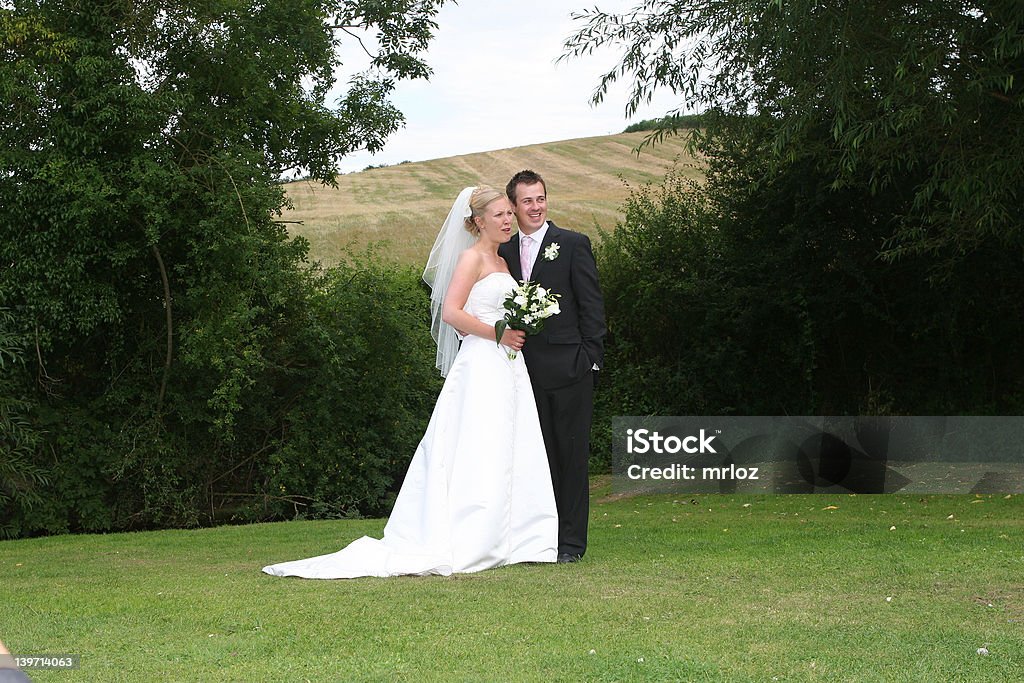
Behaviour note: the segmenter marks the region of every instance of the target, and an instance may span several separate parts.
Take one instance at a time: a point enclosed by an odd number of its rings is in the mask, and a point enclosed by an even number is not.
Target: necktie
[[[523,280],[529,280],[532,270],[532,262],[531,255],[533,239],[529,236],[523,235],[521,238],[521,268]]]

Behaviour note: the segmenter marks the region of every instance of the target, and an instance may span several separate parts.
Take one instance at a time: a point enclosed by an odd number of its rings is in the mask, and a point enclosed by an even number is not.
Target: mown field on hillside
[[[554,142],[393,166],[339,176],[337,189],[305,181],[287,184],[287,193],[295,207],[284,215],[284,220],[302,222],[289,225],[290,232],[310,240],[312,257],[330,266],[341,258],[347,247],[358,251],[370,243],[387,240],[389,254],[402,263],[423,264],[439,228],[459,190],[468,185],[487,184],[502,188],[515,171],[528,167],[542,174],[548,184],[551,219],[560,225],[596,236],[598,226],[609,231],[622,217],[621,203],[629,195],[629,187],[659,181],[674,163],[682,173],[698,177],[701,167],[686,151],[683,137],[644,148],[638,156],[634,150],[648,134],[641,132]]]

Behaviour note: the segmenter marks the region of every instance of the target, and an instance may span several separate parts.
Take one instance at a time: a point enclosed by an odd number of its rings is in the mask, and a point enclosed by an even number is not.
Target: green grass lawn
[[[451,577],[317,581],[269,577],[259,571],[264,564],[333,551],[362,534],[379,535],[383,520],[296,522],[197,530],[32,539],[0,542],[0,638],[17,654],[81,654],[81,667],[74,671],[31,671],[35,681],[205,680],[256,681],[350,680],[571,681],[1020,681],[1024,675],[1024,500],[1019,496],[659,496],[613,499],[605,486],[593,493],[590,552],[578,565],[526,565]]]

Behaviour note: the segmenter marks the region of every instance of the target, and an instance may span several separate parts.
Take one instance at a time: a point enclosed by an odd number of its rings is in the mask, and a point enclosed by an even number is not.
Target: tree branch
[[[173,324],[171,298],[168,275],[159,248],[154,244],[151,249],[158,263],[163,284],[166,315],[167,337],[167,345],[164,371],[158,398],[157,413],[161,412],[167,386],[172,359],[173,347]]]
[[[356,39],[363,50],[371,59],[375,59],[379,57],[368,50],[361,37],[351,31],[348,27],[341,25],[333,25],[328,28],[338,29]]]
[[[57,396],[56,392],[50,387],[57,384],[61,381],[54,378],[49,375],[45,367],[41,351],[39,340],[39,329],[37,324],[35,330],[35,348],[37,353],[37,357],[39,365],[39,374],[37,374],[37,380],[44,391],[48,396],[53,397]]]

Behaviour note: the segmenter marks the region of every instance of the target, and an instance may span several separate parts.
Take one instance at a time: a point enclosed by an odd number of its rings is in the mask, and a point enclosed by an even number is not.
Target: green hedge
[[[349,516],[386,513],[425,425],[441,381],[434,367],[427,295],[414,269],[397,267],[370,253],[323,272],[316,269],[279,271],[281,287],[255,307],[251,296],[221,301],[216,309],[185,318],[188,295],[182,296],[176,339],[178,347],[163,405],[158,404],[159,354],[142,363],[126,362],[115,374],[101,366],[83,373],[86,362],[67,349],[61,363],[47,361],[48,371],[64,378],[73,367],[79,370],[75,383],[62,382],[43,391],[28,373],[5,377],[0,408],[3,412],[0,502],[6,535],[118,530],[307,517]],[[126,343],[106,339],[104,351],[109,355]],[[13,409],[26,414],[30,406],[33,419],[30,429]],[[24,393],[34,394],[34,404],[15,399]],[[101,351],[87,346],[82,355]]]
[[[702,127],[704,124],[704,116],[700,114],[693,114],[691,115],[685,115],[667,116],[654,119],[647,119],[631,124],[624,129],[622,133],[628,133],[650,131],[654,131],[662,129],[693,129]]]
[[[707,178],[698,184],[671,173],[662,185],[640,188],[627,200],[625,220],[599,241],[597,255],[608,316],[609,339],[595,423],[595,467],[610,463],[610,420],[616,415],[736,414],[741,415],[956,414],[1020,414],[1024,405],[1024,358],[1015,350],[1024,331],[1024,275],[1018,249],[1007,249],[1005,239],[985,238],[971,252],[912,254],[890,261],[879,256],[913,199],[906,185],[871,191],[866,187],[832,188],[832,181],[810,162],[793,161],[782,172],[766,173],[754,125],[740,138],[721,135],[699,139],[710,161]],[[937,271],[935,263],[956,263]],[[754,143],[729,145],[737,138]]]

